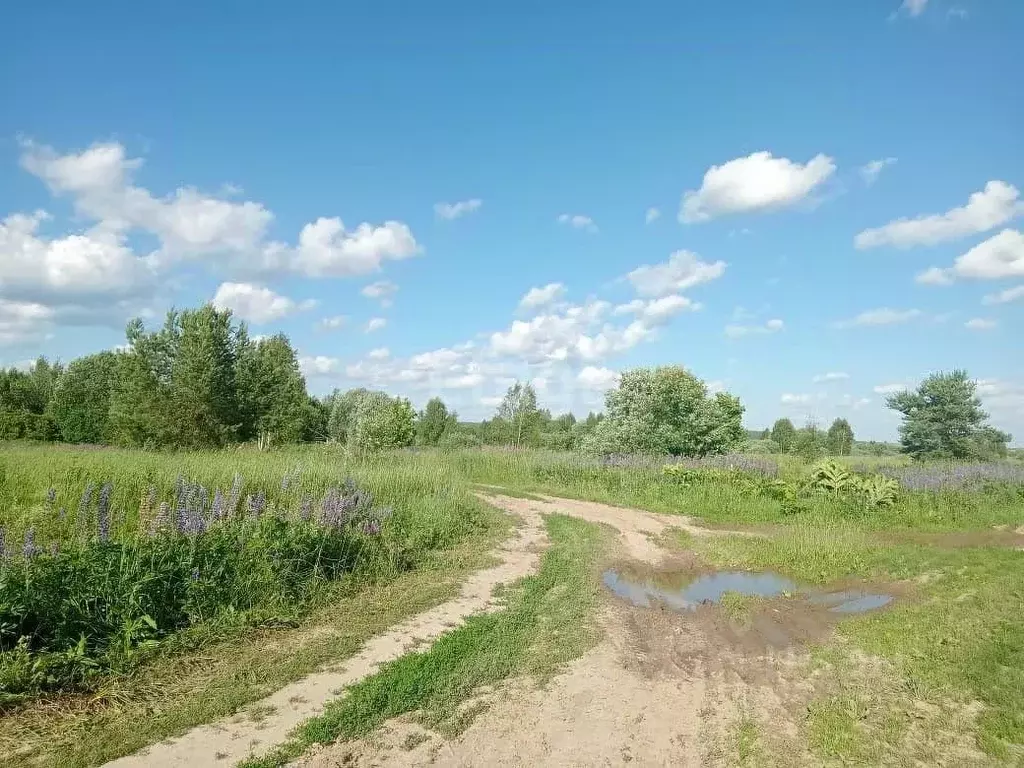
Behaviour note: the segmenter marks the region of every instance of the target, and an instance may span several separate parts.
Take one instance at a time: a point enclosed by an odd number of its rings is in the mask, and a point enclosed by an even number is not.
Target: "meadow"
[[[836,631],[841,640],[812,649],[816,659],[848,672],[837,689],[816,699],[805,717],[803,739],[822,761],[885,763],[908,728],[900,714],[911,701],[981,703],[971,739],[991,762],[1012,764],[1024,756],[1024,558],[1007,537],[1024,522],[1024,464],[1009,462],[978,464],[911,463],[901,458],[847,457],[815,468],[794,457],[732,455],[677,462],[638,456],[594,458],[573,453],[498,449],[414,449],[360,456],[329,445],[175,453],[11,443],[0,445],[0,734],[4,764],[94,765],[248,705],[291,679],[351,653],[382,628],[450,597],[464,574],[487,562],[487,552],[508,530],[507,520],[473,495],[474,489],[495,484],[518,494],[546,493],[699,518],[700,524],[772,532],[770,538],[676,536],[666,543],[723,567],[773,570],[815,585],[851,577],[913,584],[913,599],[888,612],[846,620]],[[553,517],[541,571],[510,589],[506,609],[453,630],[433,648],[404,658],[362,683],[266,764],[283,763],[311,744],[364,735],[389,717],[411,711],[451,733],[467,725],[454,716],[477,687],[522,674],[548,675],[594,642],[593,614],[600,599],[593,575],[606,550],[595,526]],[[856,672],[857,651],[891,663],[884,691]],[[736,737],[734,762],[768,748],[767,735],[751,725]],[[317,635],[318,626],[343,626],[341,634]],[[579,600],[552,599],[570,589]]]

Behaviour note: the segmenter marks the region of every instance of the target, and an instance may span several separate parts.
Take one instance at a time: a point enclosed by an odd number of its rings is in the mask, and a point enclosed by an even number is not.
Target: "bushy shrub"
[[[371,452],[404,447],[412,445],[415,437],[415,422],[416,414],[409,401],[403,398],[389,396],[382,392],[371,392],[359,399],[348,431],[347,440],[349,447],[362,452]]]

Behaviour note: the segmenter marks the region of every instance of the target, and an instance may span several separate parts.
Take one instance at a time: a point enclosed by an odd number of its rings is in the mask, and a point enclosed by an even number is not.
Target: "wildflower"
[[[66,507],[61,507],[58,513],[58,518],[63,522],[67,517],[67,511]]]
[[[169,524],[171,511],[168,503],[165,501],[160,503],[157,514],[153,520],[150,531],[151,535],[154,535]]]
[[[380,534],[381,526],[379,521],[371,519],[366,521],[363,526],[364,533],[373,536]]]
[[[179,485],[176,495],[175,512],[175,524],[179,533],[186,533],[188,528],[188,499],[191,494],[192,490],[191,484],[183,480]]]
[[[113,488],[112,484],[108,482],[102,486],[98,500],[97,515],[98,534],[100,542],[108,542],[110,533],[110,499]]]
[[[149,485],[147,492],[142,497],[139,510],[141,519],[148,519],[152,513],[156,498],[156,489],[153,485]]]
[[[198,567],[193,567],[190,577],[193,582],[198,581],[200,577],[200,571]]]
[[[248,511],[251,517],[258,519],[265,510],[267,501],[266,496],[262,490],[257,492],[254,496],[251,495],[247,497],[247,503]]]
[[[47,492],[45,497],[47,510],[51,511],[56,498],[56,488],[50,487]]]
[[[225,515],[225,497],[219,488],[215,490],[211,511],[211,516],[214,521],[220,521]]]
[[[25,533],[22,554],[26,559],[30,559],[34,557],[42,551],[35,543],[35,529],[30,526]]]
[[[234,476],[232,486],[229,493],[228,502],[225,514],[234,514],[237,510],[243,483],[241,476],[237,472]]]
[[[308,496],[304,496],[300,504],[300,518],[304,521],[309,521],[311,516],[312,508],[312,499]]]
[[[57,542],[52,542],[50,548],[50,552],[51,556],[56,556],[59,552],[59,546]]]
[[[80,499],[78,510],[78,516],[81,521],[87,514],[91,506],[92,496],[94,489],[94,485],[90,481],[87,485]]]

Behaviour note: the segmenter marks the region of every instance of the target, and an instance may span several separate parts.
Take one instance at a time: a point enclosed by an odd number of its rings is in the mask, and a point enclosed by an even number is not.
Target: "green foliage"
[[[771,430],[770,436],[772,441],[776,444],[778,451],[782,453],[789,453],[793,448],[796,436],[796,431],[794,426],[788,418],[781,418],[776,421]]]
[[[370,391],[364,388],[355,388],[342,393],[336,391],[330,398],[330,413],[327,425],[328,434],[331,440],[340,444],[347,444],[350,430],[354,422],[355,414],[362,400],[369,395]]]
[[[246,340],[239,344],[236,379],[244,439],[256,439],[261,446],[299,442],[308,426],[310,404],[299,368],[297,356],[286,335],[279,334],[255,343]]]
[[[439,397],[434,397],[429,400],[424,409],[419,415],[416,424],[416,444],[434,446],[439,445],[446,433],[454,430],[458,423],[457,414],[449,411],[447,407]]]
[[[0,439],[15,439],[54,440],[58,433],[49,407],[54,389],[64,372],[59,364],[51,364],[45,358],[41,357],[26,371],[16,369],[0,370]]]
[[[538,403],[535,389],[530,383],[524,384],[517,381],[507,391],[502,402],[499,406],[494,421],[499,423],[495,425],[508,434],[508,443],[513,447],[523,447],[532,443],[542,418]]]
[[[809,461],[813,461],[820,457],[824,450],[824,441],[820,431],[815,423],[812,422],[797,432],[794,438],[792,446],[792,452],[804,459]]]
[[[409,401],[403,398],[391,397],[382,392],[370,392],[359,399],[348,430],[347,443],[350,448],[362,452],[373,452],[404,447],[412,445],[415,437],[415,412]]]
[[[825,446],[826,450],[830,455],[843,456],[851,455],[854,441],[854,434],[852,428],[846,419],[836,418],[829,428],[825,440]]]
[[[110,410],[111,392],[116,383],[119,365],[118,356],[110,352],[103,352],[74,360],[59,380],[54,390],[50,407],[57,427],[63,440],[67,442],[100,444],[108,442],[110,435]]]
[[[877,474],[865,476],[853,472],[844,466],[833,460],[826,460],[814,466],[810,472],[809,487],[814,491],[837,498],[847,498],[862,502],[870,508],[889,507],[897,502],[900,492],[900,486],[895,480]]]
[[[723,392],[710,396],[705,383],[680,366],[666,366],[652,369],[637,369],[623,372],[618,387],[607,392],[605,417],[587,439],[586,446],[589,451],[602,454],[623,453],[639,453],[702,457],[726,452],[743,441],[746,436],[741,424],[743,409],[739,399]]]
[[[989,459],[1006,455],[1006,448],[1011,436],[985,424],[989,414],[982,410],[976,384],[964,370],[955,370],[949,373],[937,373],[927,377],[915,391],[906,391],[891,395],[887,400],[887,406],[903,414],[903,423],[900,428],[900,442],[904,452],[918,459]]]

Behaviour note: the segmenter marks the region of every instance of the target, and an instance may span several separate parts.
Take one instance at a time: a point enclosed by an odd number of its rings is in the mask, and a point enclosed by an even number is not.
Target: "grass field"
[[[794,499],[746,479],[753,473],[799,488],[809,468],[797,460],[733,471],[716,468],[672,478],[655,461],[626,460],[609,464],[568,454],[496,451],[410,451],[361,459],[324,447],[190,454],[161,454],[9,444],[0,448],[0,518],[9,551],[0,578],[0,673],[8,688],[0,723],[2,764],[93,765],[245,706],[291,679],[354,652],[366,637],[453,594],[460,576],[481,563],[508,523],[470,494],[474,484],[501,485],[521,494],[545,493],[696,517],[709,524],[755,527],[771,538],[672,536],[665,546],[693,552],[712,566],[775,571],[809,585],[856,579],[905,585],[905,597],[893,609],[842,621],[832,639],[813,646],[810,658],[835,681],[809,703],[800,734],[815,759],[844,763],[941,762],[948,745],[926,733],[951,712],[970,712],[968,740],[993,764],[1017,764],[1024,754],[1024,553],[990,537],[1024,524],[1024,484],[1013,475],[964,483],[953,467],[932,467],[946,487],[933,491],[899,491],[892,502],[874,506],[836,494],[800,492]],[[607,556],[606,538],[594,525],[556,516],[547,520],[551,546],[538,573],[509,591],[504,611],[472,619],[424,652],[406,656],[355,687],[350,695],[304,727],[265,764],[279,763],[310,744],[364,735],[392,715],[414,711],[430,726],[452,734],[466,726],[458,705],[480,687],[523,674],[549,675],[597,641],[592,617],[601,597],[596,570]],[[172,587],[192,590],[192,559],[218,525],[281,564],[260,583],[240,581],[197,614],[186,597],[181,625],[168,632],[113,633],[131,653],[112,656],[113,639],[86,637],[85,653],[97,671],[12,690],[36,652],[69,652],[68,648],[17,647],[17,632],[5,628],[26,611],[10,597],[23,568],[68,568],[96,552],[139,552],[140,542],[167,541],[183,566],[156,571]],[[262,539],[254,526],[278,521],[272,531],[302,546],[315,546],[322,500],[347,479],[373,496],[372,509],[391,508],[378,530],[344,527],[345,546],[361,553],[342,568],[299,567]],[[182,480],[226,495],[242,477],[237,520],[219,521],[203,532],[151,531],[161,501],[172,507]],[[771,747],[755,718],[738,724],[731,760],[742,765]],[[76,584],[74,595],[123,595],[109,583],[140,573],[122,566],[125,555],[91,574],[107,581]],[[109,483],[109,533],[103,537],[94,501],[79,515],[83,490]],[[104,606],[122,622],[148,607]],[[876,472],[903,462],[879,461],[854,466]],[[29,531],[38,553],[26,560],[20,552]],[[51,601],[37,610],[72,611],[64,602]],[[262,499],[257,521],[246,498]],[[860,661],[865,657],[884,665],[884,674]],[[345,631],[321,633],[316,628],[341,625]]]

